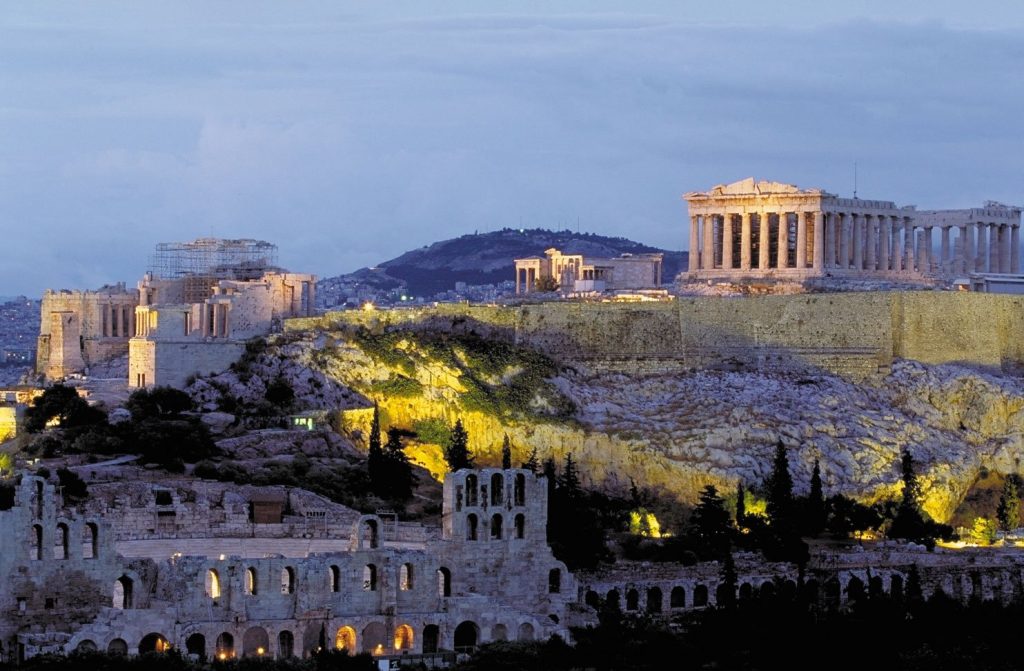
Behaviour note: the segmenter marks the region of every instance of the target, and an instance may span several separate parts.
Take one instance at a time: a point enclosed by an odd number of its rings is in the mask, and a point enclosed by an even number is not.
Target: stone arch
[[[502,473],[493,473],[490,480],[490,489],[491,505],[495,506],[499,506],[503,504],[504,484],[504,479]]]
[[[322,650],[321,642],[326,642],[327,632],[325,623],[321,621],[310,621],[306,625],[302,632],[302,640],[301,657],[308,657]]]
[[[329,591],[335,593],[340,591],[341,581],[341,573],[340,568],[336,565],[331,565],[329,568],[329,572],[328,576],[329,580]]]
[[[245,584],[244,588],[245,594],[252,595],[257,595],[259,591],[258,578],[256,567],[248,567],[245,572]]]
[[[133,608],[133,593],[134,581],[128,575],[123,575],[114,582],[112,601],[112,607],[116,609],[129,609]]]
[[[119,638],[113,638],[108,644],[107,649],[107,653],[111,655],[118,655],[123,656],[128,654],[128,646],[126,640]]]
[[[656,614],[662,612],[663,598],[662,590],[659,587],[656,586],[648,588],[647,592],[647,598],[646,609],[648,613]]]
[[[69,528],[67,524],[63,522],[59,522],[56,526],[56,531],[53,550],[54,554],[54,559],[61,560],[65,560],[69,558]]]
[[[674,586],[670,593],[670,608],[676,609],[677,608],[685,608],[686,604],[686,592],[684,587],[680,586]]]
[[[715,593],[716,604],[720,606],[730,603],[735,597],[735,588],[726,583],[719,583],[716,588]]]
[[[606,602],[611,609],[615,610],[620,609],[620,593],[616,588],[612,588],[614,589],[609,590],[606,596]]]
[[[519,473],[515,476],[514,485],[514,505],[519,506],[525,506],[525,497],[526,479],[524,473]]]
[[[187,637],[185,644],[187,654],[195,656],[201,660],[206,658],[206,640],[204,635],[200,633],[194,633]]]
[[[360,519],[359,526],[360,535],[359,538],[360,542],[359,545],[360,549],[375,549],[379,547],[380,539],[380,522],[376,517],[370,516],[364,516]]]
[[[501,623],[493,625],[491,632],[491,641],[508,641],[508,633],[506,625]]]
[[[43,560],[43,527],[37,523],[32,526],[32,531],[30,539],[30,560]]]
[[[863,600],[865,596],[865,587],[863,582],[858,576],[851,576],[847,583],[845,591],[847,597],[847,601],[852,603]]]
[[[592,590],[588,590],[585,595],[585,599],[584,600],[585,604],[595,609],[600,609],[600,597],[597,592]]]
[[[519,625],[517,633],[517,641],[533,641],[535,636],[535,630],[533,625],[528,622],[524,622]]]
[[[363,591],[377,591],[378,575],[377,567],[372,563],[364,566],[363,573]]]
[[[897,600],[902,600],[904,589],[904,580],[902,575],[895,573],[890,576],[890,583],[889,594],[892,599]]]
[[[414,645],[414,629],[408,624],[401,624],[396,628],[394,638],[394,651],[409,651],[413,649]]]
[[[399,573],[399,589],[402,591],[408,591],[414,588],[415,573],[413,564],[407,562],[401,565]]]
[[[749,582],[745,582],[740,585],[738,592],[739,600],[744,601],[750,600],[753,596],[753,587]]]
[[[868,584],[868,594],[869,598],[875,598],[884,595],[885,591],[882,577],[878,575],[873,575],[869,577]]]
[[[296,576],[295,569],[289,565],[282,568],[280,577],[282,594],[294,594],[296,587]]]
[[[554,568],[549,571],[548,580],[548,593],[561,593],[561,570],[558,568]]]
[[[515,515],[514,520],[514,537],[517,539],[523,539],[525,536],[525,516],[520,513]]]
[[[773,582],[769,581],[765,581],[760,586],[758,592],[759,598],[763,601],[769,601],[774,600],[776,593],[776,588]]]
[[[362,635],[362,651],[370,653],[381,654],[387,651],[386,629],[384,623],[375,621],[368,624],[363,628]]]
[[[235,657],[235,648],[233,635],[229,632],[223,632],[216,638],[215,649],[215,655],[217,659],[222,660],[231,659]]]
[[[638,590],[634,588],[629,588],[626,593],[626,611],[635,611],[639,609],[639,594]]]
[[[219,574],[216,569],[207,569],[205,576],[205,593],[206,597],[215,600],[220,598],[221,594],[221,587]]]
[[[478,492],[479,488],[477,476],[474,474],[468,474],[465,479],[466,503],[467,506],[478,506]]]
[[[83,559],[94,559],[98,558],[99,550],[99,529],[97,524],[93,522],[87,522],[83,527],[83,532],[82,555]]]
[[[277,648],[277,657],[280,659],[289,658],[294,656],[294,636],[292,632],[288,630],[282,630],[278,635],[277,639],[278,643]]]
[[[139,654],[145,654],[153,652],[162,653],[168,651],[171,647],[169,642],[162,634],[153,632],[148,634],[142,638],[139,644],[138,649]]]
[[[438,595],[441,597],[450,597],[452,593],[452,576],[450,570],[446,567],[441,566],[437,571],[438,581]]]
[[[490,536],[492,540],[501,540],[503,536],[503,517],[499,512],[492,515],[490,523]]]
[[[353,627],[345,625],[340,627],[337,631],[335,637],[335,648],[339,650],[345,650],[350,654],[356,653],[357,637],[356,632]]]
[[[434,653],[438,652],[439,648],[440,632],[439,627],[435,624],[429,624],[424,627],[422,635],[422,649],[423,653]]]
[[[270,647],[270,641],[268,633],[263,627],[255,626],[249,628],[243,633],[242,642],[242,653],[243,657],[262,657],[267,654]]]
[[[476,514],[471,513],[466,516],[466,540],[475,541],[478,539],[478,519]]]
[[[457,652],[470,652],[479,644],[480,638],[480,633],[479,626],[473,621],[466,620],[460,623],[456,628],[454,632],[454,647]]]
[[[94,653],[98,651],[97,644],[92,639],[85,639],[80,641],[75,648],[75,653],[84,654]]]
[[[699,584],[694,587],[693,594],[693,601],[692,603],[693,607],[705,607],[708,605],[709,597],[708,587],[703,584]]]

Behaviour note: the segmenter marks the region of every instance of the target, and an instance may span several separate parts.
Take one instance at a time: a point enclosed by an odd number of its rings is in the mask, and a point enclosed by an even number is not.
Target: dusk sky
[[[91,288],[141,277],[155,243],[207,236],[260,238],[278,244],[282,266],[328,277],[382,261],[436,240],[506,227],[574,228],[680,250],[687,244],[684,193],[751,176],[852,195],[854,162],[858,163],[859,195],[925,208],[977,206],[987,199],[1024,205],[1024,3],[999,0],[716,2],[137,2],[6,2],[0,6],[0,295],[38,295],[46,288]]]

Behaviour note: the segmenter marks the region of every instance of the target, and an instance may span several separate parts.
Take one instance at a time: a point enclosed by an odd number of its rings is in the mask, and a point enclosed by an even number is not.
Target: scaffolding
[[[177,243],[158,243],[148,266],[154,278],[165,279],[193,278],[250,280],[259,278],[267,271],[277,268],[277,246],[267,242],[251,239],[232,239],[200,238],[191,242]]]

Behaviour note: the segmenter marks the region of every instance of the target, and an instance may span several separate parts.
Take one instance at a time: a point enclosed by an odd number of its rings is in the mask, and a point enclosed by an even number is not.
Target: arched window
[[[196,633],[189,636],[186,640],[186,650],[187,654],[196,656],[201,659],[205,658],[206,652],[206,644],[204,634]]]
[[[140,654],[145,654],[153,652],[162,653],[168,651],[171,647],[167,639],[159,633],[150,633],[141,639],[138,650]]]
[[[739,587],[738,596],[741,601],[749,601],[753,596],[753,588],[750,583],[744,582]]]
[[[363,591],[376,591],[377,587],[377,567],[373,564],[369,564],[364,567],[363,576]]]
[[[246,568],[245,577],[245,593],[249,595],[258,595],[258,577],[256,569],[253,567]]]
[[[852,576],[849,581],[846,589],[847,597],[850,602],[856,602],[862,600],[864,596],[864,582],[855,576]]]
[[[650,587],[647,592],[647,613],[657,614],[662,612],[662,603],[663,597],[661,589],[657,587]]]
[[[228,632],[222,632],[216,640],[215,651],[217,659],[221,660],[232,659],[235,655],[233,635]]]
[[[277,657],[280,659],[289,658],[294,656],[294,636],[291,631],[285,630],[279,633],[278,638],[278,644]]]
[[[335,648],[339,650],[345,650],[350,654],[356,653],[356,631],[350,626],[342,626],[337,631],[335,638]]]
[[[707,585],[699,584],[694,587],[693,598],[693,607],[705,607],[708,605],[709,595]]]
[[[525,536],[525,517],[522,513],[515,515],[514,522],[514,526],[515,530],[514,533],[516,539],[523,539]]]
[[[270,646],[270,640],[268,632],[263,627],[257,626],[248,628],[243,634],[242,641],[242,656],[262,658],[266,655]]]
[[[440,567],[437,572],[438,578],[438,595],[441,597],[450,597],[452,593],[452,582],[451,573],[449,569],[445,567]]]
[[[414,579],[414,569],[412,563],[404,563],[400,568],[400,573],[399,588],[403,591],[408,591],[413,589]]]
[[[557,568],[549,570],[548,589],[548,593],[560,593],[561,589],[561,571]]]
[[[525,622],[520,624],[517,635],[517,641],[530,641],[534,640],[535,632],[533,625],[530,623]]]
[[[295,592],[296,582],[296,577],[294,567],[287,566],[282,569],[280,578],[281,582],[281,594],[292,594]]]
[[[585,596],[585,604],[595,609],[600,609],[600,597],[597,592],[592,590],[588,590]]]
[[[478,537],[478,519],[476,515],[471,513],[466,516],[466,540],[476,541]]]
[[[361,633],[362,637],[362,641],[361,645],[362,651],[378,655],[383,654],[387,652],[386,647],[388,645],[387,636],[387,631],[383,622],[372,622],[363,628]]]
[[[42,560],[43,548],[43,528],[37,524],[32,526],[30,557],[33,560]]]
[[[84,524],[83,533],[83,542],[82,553],[83,559],[94,559],[98,557],[98,538],[99,532],[97,524],[91,522]]]
[[[684,608],[686,604],[685,595],[685,589],[680,586],[676,586],[671,590],[670,597],[670,608]]]
[[[620,594],[618,590],[613,588],[607,593],[606,598],[606,603],[608,604],[609,608],[615,611],[619,610],[620,606]]]
[[[211,599],[218,599],[221,595],[221,590],[219,576],[216,570],[210,569],[206,572],[205,587],[206,596]]]
[[[492,641],[506,641],[508,637],[507,628],[504,624],[497,624],[492,627],[491,638]]]
[[[379,544],[379,531],[377,521],[372,519],[364,520],[362,527],[363,541],[371,549],[377,548]]]
[[[64,523],[58,523],[56,529],[56,534],[54,548],[54,558],[60,560],[65,560],[69,558],[69,531],[68,526]]]
[[[412,650],[414,643],[414,633],[412,627],[407,624],[403,624],[395,629],[394,644],[395,651],[403,651]]]
[[[639,594],[636,589],[630,588],[626,594],[626,611],[634,611],[639,609]]]
[[[97,650],[97,645],[93,640],[89,639],[84,639],[78,643],[75,649],[76,653],[95,653]]]
[[[341,575],[339,566],[331,565],[329,569],[329,588],[331,592],[339,592],[340,590]]]
[[[35,511],[35,518],[42,518],[43,514],[44,499],[43,501],[44,483],[40,480],[36,480]]]
[[[524,474],[521,473],[516,475],[514,483],[514,505],[519,506],[525,505],[525,490],[526,480]]]
[[[108,654],[118,656],[125,656],[128,652],[127,642],[120,638],[114,638],[108,645],[107,650]]]
[[[478,505],[478,481],[476,475],[466,475],[465,485],[466,487],[466,506],[474,506]]]
[[[499,473],[493,473],[490,482],[491,505],[497,506],[502,504],[504,485],[503,476]]]
[[[131,609],[133,606],[133,580],[124,574],[120,578],[115,581],[113,591],[113,599],[112,606],[116,609]]]
[[[454,633],[454,646],[456,652],[471,652],[477,645],[479,641],[479,628],[473,621],[464,621],[457,626]]]
[[[503,517],[499,514],[494,514],[491,519],[490,534],[491,539],[496,540],[502,539],[503,531]]]

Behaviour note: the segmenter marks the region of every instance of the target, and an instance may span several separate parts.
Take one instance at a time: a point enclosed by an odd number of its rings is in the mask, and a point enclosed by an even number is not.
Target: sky
[[[46,288],[88,288],[140,278],[156,243],[208,237],[265,239],[278,245],[281,266],[326,277],[369,266],[441,239],[507,227],[567,228],[625,237],[669,249],[686,248],[687,220],[682,194],[753,176],[852,196],[856,163],[858,195],[927,209],[978,206],[987,199],[1024,205],[1024,39],[1024,2],[986,1],[692,1],[348,2],[0,2],[0,295],[39,295]]]

